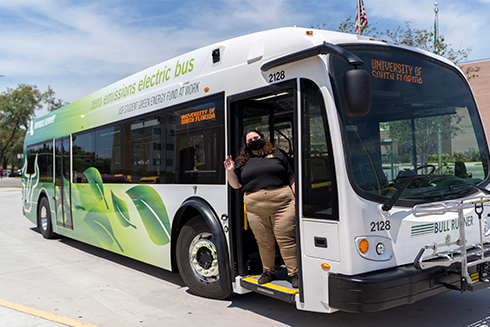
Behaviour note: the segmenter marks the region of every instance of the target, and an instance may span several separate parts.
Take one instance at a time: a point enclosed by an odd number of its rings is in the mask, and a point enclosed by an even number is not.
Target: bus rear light
[[[358,250],[358,254],[362,257],[369,260],[378,261],[386,261],[390,260],[393,256],[393,249],[391,240],[389,238],[378,236],[366,236],[362,237],[356,237],[355,240],[356,246]]]
[[[307,31],[306,30],[306,35],[309,36],[313,36],[313,31],[309,31],[311,30]]]

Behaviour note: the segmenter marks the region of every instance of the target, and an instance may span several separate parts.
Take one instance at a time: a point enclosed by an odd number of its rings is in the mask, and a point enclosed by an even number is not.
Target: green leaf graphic
[[[104,200],[106,205],[107,209],[109,208],[107,202],[107,201],[104,195],[104,190],[102,177],[97,169],[93,167],[90,167],[83,172],[85,176],[86,176],[94,196],[98,201]]]
[[[121,252],[125,252],[117,240],[115,236],[109,219],[106,213],[101,212],[99,208],[93,208],[88,212],[83,221],[88,225],[99,242],[104,248],[108,249],[114,243],[116,243],[121,251]]]
[[[126,192],[130,197],[134,203],[140,215],[150,239],[157,245],[164,245],[170,242],[171,228],[166,209],[162,200],[156,191],[152,188],[146,185],[139,185],[130,189]]]
[[[71,189],[71,193],[72,205],[74,209],[81,210],[85,210],[85,207],[83,206],[82,205],[79,188],[80,187],[76,184],[72,184]]]
[[[136,229],[136,226],[130,223],[130,217],[128,208],[125,202],[114,194],[111,189],[112,200],[115,212],[119,222],[120,222],[122,226],[127,227],[131,226],[132,227]]]

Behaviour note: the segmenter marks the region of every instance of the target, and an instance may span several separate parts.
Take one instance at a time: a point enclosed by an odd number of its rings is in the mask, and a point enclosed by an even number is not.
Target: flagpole
[[[438,31],[438,13],[439,11],[437,2],[435,2],[435,6],[434,10],[435,14],[435,23],[434,30],[435,28],[434,34],[434,38],[433,53],[436,53],[437,55],[437,49]]]
[[[357,14],[358,20],[356,20],[356,22],[358,29],[358,35],[362,35],[361,22],[361,0],[357,0]]]

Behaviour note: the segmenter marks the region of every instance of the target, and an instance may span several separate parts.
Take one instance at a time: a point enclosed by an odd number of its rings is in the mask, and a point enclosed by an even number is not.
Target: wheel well
[[[177,239],[180,232],[184,225],[192,218],[196,216],[202,214],[194,207],[190,206],[186,206],[180,208],[174,218],[172,226],[171,249],[171,256],[172,272],[178,272],[176,257],[176,253]]]
[[[176,256],[177,239],[182,228],[189,220],[197,215],[201,215],[204,221],[205,221],[214,237],[216,247],[218,251],[218,255],[220,279],[220,283],[223,289],[232,292],[231,280],[232,270],[229,263],[229,253],[225,235],[220,222],[216,213],[209,204],[204,199],[195,197],[197,198],[190,198],[181,205],[174,218],[172,227],[171,248],[171,253],[172,271],[178,272]]]

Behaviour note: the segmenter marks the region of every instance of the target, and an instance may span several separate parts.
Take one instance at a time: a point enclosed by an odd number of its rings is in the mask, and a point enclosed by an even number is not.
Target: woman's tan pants
[[[295,214],[294,197],[291,189],[288,185],[280,188],[261,190],[252,193],[246,192],[244,197],[244,201],[246,205],[247,218],[258,244],[261,259],[264,271],[274,272],[276,251],[275,248],[275,240],[278,243],[281,255],[287,268],[288,274],[290,276],[297,272],[297,257],[295,233]]]

